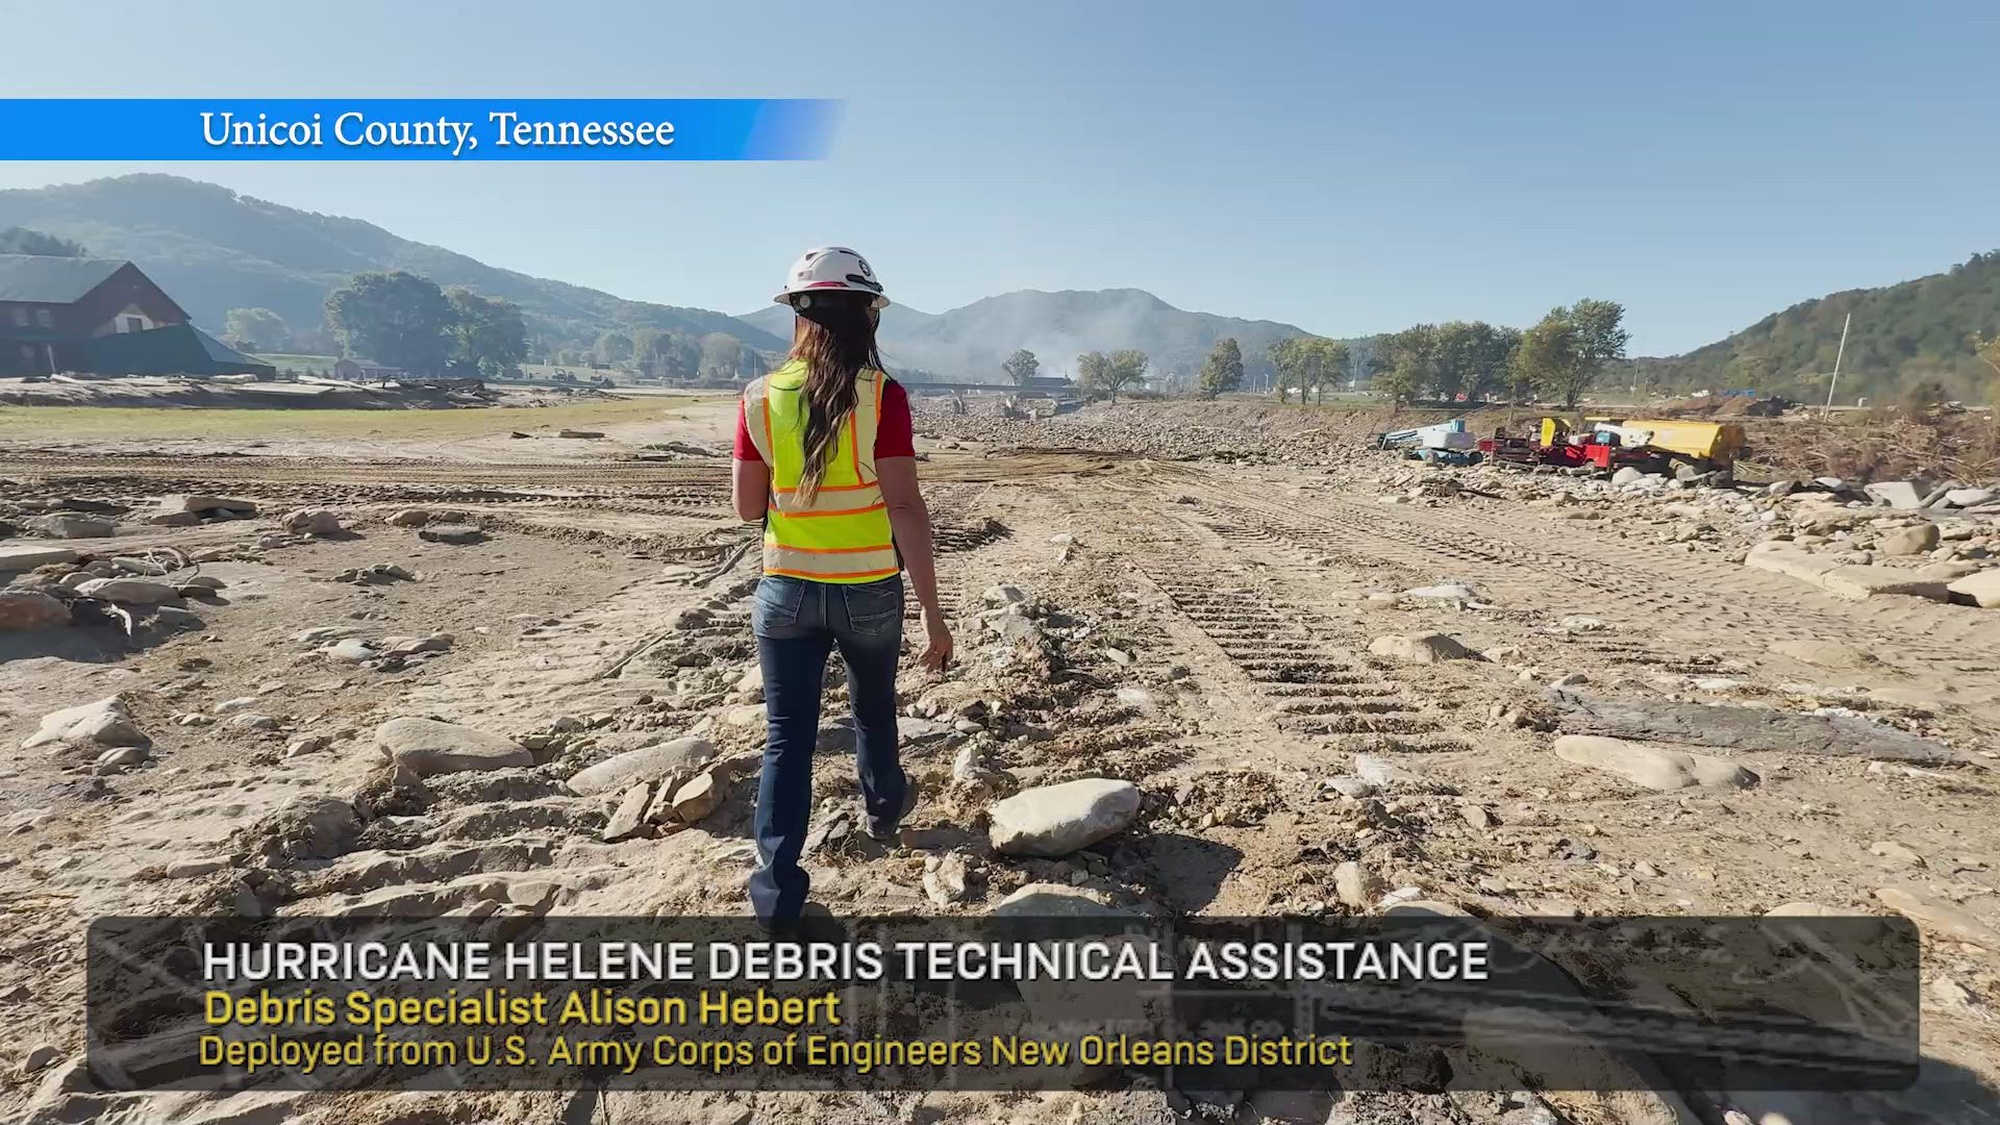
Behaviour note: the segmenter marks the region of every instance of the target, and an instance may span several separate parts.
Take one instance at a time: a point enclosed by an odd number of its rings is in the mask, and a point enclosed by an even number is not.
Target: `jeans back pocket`
[[[805,594],[805,583],[799,579],[767,575],[761,579],[754,596],[752,612],[752,633],[758,635],[763,635],[772,630],[789,628],[797,623]]]
[[[904,591],[900,578],[893,578],[878,582],[848,585],[841,589],[850,629],[859,634],[873,636],[884,636],[900,630],[904,607]]]

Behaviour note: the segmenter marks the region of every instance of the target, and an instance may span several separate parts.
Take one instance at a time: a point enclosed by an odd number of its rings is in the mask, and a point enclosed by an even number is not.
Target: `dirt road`
[[[1924,1044],[1935,1071],[1909,1093],[1784,1101],[1726,1090],[1657,1095],[1549,1094],[1518,1103],[1490,1094],[1291,1096],[1127,1090],[1010,1098],[948,1092],[887,1098],[780,1094],[95,1095],[81,1081],[79,928],[99,913],[241,908],[307,915],[384,910],[742,914],[751,779],[695,828],[607,844],[599,839],[616,796],[577,796],[561,779],[612,754],[693,733],[734,754],[761,746],[762,717],[746,620],[757,555],[726,509],[726,459],[641,460],[629,437],[592,458],[510,463],[316,454],[208,458],[0,451],[0,472],[29,498],[81,498],[137,508],[164,493],[215,493],[259,502],[259,521],[121,530],[116,546],[246,544],[242,557],[201,567],[225,584],[194,629],[126,649],[87,629],[0,644],[0,733],[17,745],[49,710],[119,694],[154,744],[143,769],[95,775],[24,750],[0,776],[11,931],[0,946],[0,992],[15,1012],[46,1011],[16,1050],[54,1049],[4,1080],[6,1106],[31,1120],[304,1121],[1136,1121],[1196,1110],[1220,1120],[1341,1122],[1720,1121],[1725,1110],[1805,1121],[1988,1121],[2000,1047],[1999,888],[2000,631],[1990,611],[1907,598],[1844,601],[1711,552],[1672,551],[1610,519],[1583,521],[1507,498],[1461,495],[1442,505],[1387,505],[1343,447],[1323,467],[1164,461],[1120,451],[1025,452],[924,440],[946,600],[964,638],[960,667],[943,686],[905,673],[910,767],[930,795],[902,846],[885,851],[837,831],[816,842],[814,895],[838,912],[982,913],[1016,887],[1051,881],[1150,909],[1217,916],[1372,911],[1391,892],[1490,914],[1757,914],[1802,901],[1844,912],[1926,914]],[[1554,686],[1589,697],[1859,716],[1950,748],[1963,762],[1944,767],[1738,744],[1712,749],[1754,774],[1754,785],[1652,790],[1556,756]],[[1088,776],[1128,778],[1147,795],[1132,831],[1061,860],[1008,859],[984,847],[983,809],[1005,792]],[[508,736],[535,753],[539,769],[430,778],[419,795],[390,788],[372,739],[377,723],[421,714]],[[314,626],[370,637],[449,635],[447,650],[402,663],[335,664]],[[348,533],[255,548],[272,511],[330,508]],[[815,779],[819,824],[852,823],[851,766],[827,753]],[[388,518],[412,507],[485,530],[479,543],[433,543]],[[1434,633],[1457,639],[1472,658],[1416,663],[1378,641]],[[964,896],[927,894],[926,869],[955,853],[971,873]],[[1021,591],[1034,624],[1027,643],[1000,634],[1001,585]],[[360,585],[340,573],[380,562],[406,567],[418,580]],[[1367,876],[1360,902],[1334,876],[1350,860]],[[343,801],[353,822],[328,827],[317,797]],[[1466,596],[1407,593],[1459,583]]]

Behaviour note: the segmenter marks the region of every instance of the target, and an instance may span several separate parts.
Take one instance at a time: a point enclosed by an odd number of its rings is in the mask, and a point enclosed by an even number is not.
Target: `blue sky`
[[[157,3],[0,0],[0,23],[14,43],[0,87],[10,96],[825,96],[849,102],[831,160],[813,164],[0,164],[0,187],[35,186],[145,169],[189,175],[292,206],[351,216],[500,265],[648,300],[744,313],[765,301],[791,258],[807,245],[843,242],[867,253],[898,300],[934,312],[1016,288],[1142,287],[1183,308],[1286,321],[1332,336],[1458,317],[1526,325],[1551,306],[1589,295],[1624,302],[1636,355],[1675,352],[1708,342],[1802,298],[1935,272],[2000,243],[2000,144],[1995,144],[2000,5],[1988,0],[1896,4],[1779,0],[1559,3],[1169,3],[635,2],[287,5],[185,1],[165,20]]]

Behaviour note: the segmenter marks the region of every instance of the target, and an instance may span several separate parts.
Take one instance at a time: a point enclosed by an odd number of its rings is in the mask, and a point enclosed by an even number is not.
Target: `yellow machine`
[[[1711,468],[1727,467],[1747,451],[1747,437],[1741,424],[1655,419],[1589,418],[1586,425],[1611,427],[1614,432],[1630,434],[1636,431],[1646,434],[1644,444],[1676,458]]]

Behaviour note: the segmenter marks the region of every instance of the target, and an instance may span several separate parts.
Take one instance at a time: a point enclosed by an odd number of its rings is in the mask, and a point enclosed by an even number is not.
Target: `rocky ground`
[[[295,457],[185,459],[0,451],[10,537],[0,541],[0,718],[0,883],[11,925],[0,941],[0,1000],[22,1029],[0,1085],[6,1112],[27,1121],[298,1122],[1108,1122],[1185,1120],[1375,1123],[1992,1121],[2000,1048],[2000,831],[1994,820],[2000,741],[2000,613],[1984,607],[2000,539],[1991,504],[1832,483],[1745,486],[1426,468],[1358,448],[1370,420],[1331,412],[1177,405],[1104,408],[1037,421],[926,414],[920,446],[962,658],[945,679],[903,676],[908,765],[927,795],[894,847],[859,834],[844,729],[830,719],[815,782],[814,895],[838,913],[982,914],[1030,886],[1169,916],[1376,913],[1415,900],[1478,915],[1904,913],[1925,933],[1924,1082],[1896,1095],[1777,1097],[1746,1092],[1289,1095],[1112,1087],[1042,1096],[597,1093],[105,1096],[88,1092],[81,1053],[81,928],[111,913],[740,914],[762,713],[747,617],[756,553],[727,508],[723,409],[673,461],[638,462],[639,434],[584,466]]]

